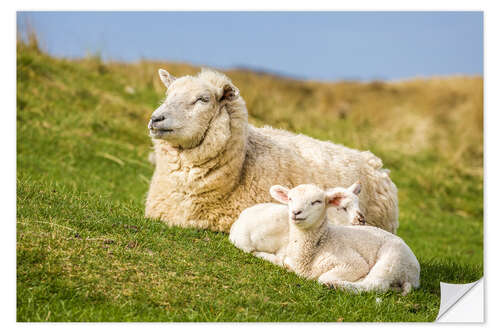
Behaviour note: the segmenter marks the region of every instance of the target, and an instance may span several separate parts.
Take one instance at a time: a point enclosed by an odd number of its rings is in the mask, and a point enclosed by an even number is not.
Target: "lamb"
[[[327,222],[326,211],[327,206],[337,207],[344,205],[343,201],[347,199],[341,190],[333,189],[326,192],[314,185],[304,184],[290,190],[285,187],[276,185],[271,188],[271,192],[274,198],[288,205],[289,217],[289,239],[284,262],[285,266],[301,276],[332,287],[354,292],[370,291],[383,292],[392,287],[402,289],[404,296],[414,288],[419,288],[420,266],[414,254],[401,238],[376,227],[334,226]],[[356,206],[356,201],[349,204]]]
[[[288,207],[282,204],[268,203],[258,204],[244,210],[230,228],[229,240],[237,247],[245,252],[250,253],[260,258],[267,260],[276,265],[283,266],[283,261],[285,256],[288,243],[289,226],[288,221]],[[358,199],[357,195],[361,192],[361,184],[357,182],[347,189],[336,188],[347,198],[351,200],[343,200],[341,205],[338,208],[341,212],[337,218],[343,218],[342,221],[337,220],[333,223],[340,224],[365,225],[365,217],[359,212]]]
[[[360,197],[360,208],[370,224],[395,233],[398,226],[398,212],[397,189],[389,177],[388,171],[382,168],[382,161],[370,152],[363,152],[332,143],[269,127],[257,128],[249,124],[246,106],[236,86],[223,74],[210,70],[202,70],[198,75],[175,78],[164,70],[159,70],[160,77],[167,89],[166,99],[153,113],[148,126],[154,147],[155,170],[150,185],[145,204],[145,217],[159,219],[171,225],[229,232],[231,226],[243,210],[258,203],[269,202],[269,187],[278,183],[291,187],[304,183],[315,183],[329,188],[339,186],[347,187],[359,178],[365,189]],[[328,215],[335,221],[336,210],[329,209]]]

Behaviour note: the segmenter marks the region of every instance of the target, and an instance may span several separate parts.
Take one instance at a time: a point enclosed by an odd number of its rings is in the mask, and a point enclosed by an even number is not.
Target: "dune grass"
[[[35,41],[18,44],[17,57],[17,321],[434,321],[439,309],[439,282],[469,283],[483,276],[483,90],[481,77],[458,77],[418,79],[401,82],[340,82],[334,83],[306,82],[238,70],[228,71],[247,103],[252,124],[267,124],[364,150],[369,149],[382,158],[399,190],[400,226],[398,233],[411,247],[421,263],[422,288],[404,297],[397,293],[351,295],[323,287],[240,251],[230,244],[225,233],[168,227],[161,222],[144,218],[144,201],[153,168],[146,160],[151,146],[146,127],[150,114],[162,99],[164,91],[156,74],[158,67],[167,68],[174,76],[194,73],[199,69],[188,65],[147,62],[133,64],[103,63],[97,56],[76,61],[52,58],[39,50]]]

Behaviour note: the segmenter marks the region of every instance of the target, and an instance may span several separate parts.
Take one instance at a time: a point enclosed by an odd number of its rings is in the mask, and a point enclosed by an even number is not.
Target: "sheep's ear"
[[[168,88],[176,78],[172,75],[167,72],[167,71],[163,69],[159,69],[158,73],[159,73],[160,78],[164,85]]]
[[[239,91],[236,87],[231,84],[228,83],[223,86],[220,98],[219,97],[219,102],[228,101],[232,101],[239,97]]]
[[[345,197],[345,194],[341,192],[335,191],[336,192],[331,191],[333,192],[327,192],[326,195],[326,202],[328,206],[330,206],[339,207],[341,203],[342,199],[346,198]]]
[[[288,200],[288,195],[289,189],[285,187],[279,185],[275,185],[270,188],[270,193],[273,198],[282,203],[287,204],[288,204],[289,198]]]
[[[352,185],[348,188],[348,192],[349,191],[355,194],[355,195],[359,195],[361,191],[361,183],[358,181]]]

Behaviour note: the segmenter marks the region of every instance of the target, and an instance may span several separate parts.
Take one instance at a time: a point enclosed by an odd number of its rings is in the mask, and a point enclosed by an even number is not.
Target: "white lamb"
[[[334,189],[326,192],[314,185],[300,185],[290,190],[278,185],[271,187],[271,195],[279,201],[288,205],[289,217],[289,238],[284,265],[303,277],[316,280],[322,284],[354,292],[369,291],[385,292],[390,288],[402,289],[404,295],[413,289],[419,287],[420,266],[414,254],[401,238],[376,227],[333,226],[328,223],[326,217],[326,210],[328,206],[338,207],[344,200],[348,200],[341,191]]]
[[[230,229],[229,240],[237,247],[260,258],[267,260],[276,265],[283,266],[283,262],[286,252],[289,237],[288,207],[282,204],[268,203],[264,203],[255,205],[244,210],[239,216]],[[343,200],[342,205],[338,206],[339,212],[336,217],[343,221],[332,221],[336,224],[353,225],[365,225],[365,219],[359,210],[357,193],[360,194],[361,184],[357,182],[347,189],[341,188],[336,188],[347,198],[351,198],[351,200]]]

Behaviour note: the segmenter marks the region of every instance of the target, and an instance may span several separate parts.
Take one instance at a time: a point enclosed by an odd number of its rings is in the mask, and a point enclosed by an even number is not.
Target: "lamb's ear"
[[[285,187],[279,185],[275,185],[270,188],[270,193],[273,198],[282,203],[287,204],[288,204],[289,198],[288,200],[288,195],[289,189]]]
[[[352,185],[348,188],[348,192],[349,191],[355,194],[355,195],[359,195],[361,191],[361,183],[358,181]]]
[[[343,198],[345,198],[345,194],[343,192],[335,191],[327,191],[326,196],[326,202],[328,206],[339,207]]]
[[[161,80],[166,87],[168,90],[168,88],[176,78],[172,75],[167,72],[167,71],[163,69],[159,69],[159,71],[158,72]]]
[[[228,101],[232,101],[238,98],[239,94],[239,90],[233,85],[229,83],[226,83],[223,87],[221,92],[220,95],[219,102]]]

